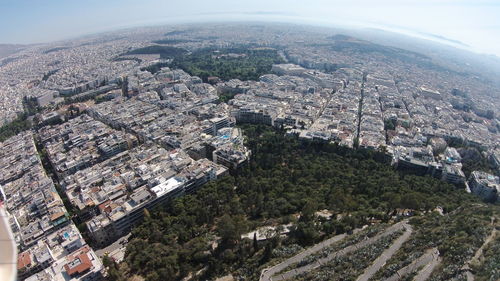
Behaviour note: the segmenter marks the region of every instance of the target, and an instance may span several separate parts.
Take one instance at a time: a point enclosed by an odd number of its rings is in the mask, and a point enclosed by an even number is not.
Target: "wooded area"
[[[201,269],[198,279],[205,280],[230,272],[239,274],[247,279],[257,278],[263,265],[276,257],[276,251],[291,245],[307,246],[336,234],[347,232],[355,228],[375,221],[386,222],[397,208],[408,208],[416,210],[416,214],[442,206],[446,213],[460,206],[477,200],[463,191],[433,178],[401,174],[384,162],[384,155],[380,152],[364,150],[354,150],[334,144],[303,143],[269,127],[261,126],[243,126],[244,132],[248,138],[247,145],[254,151],[250,164],[231,175],[207,184],[194,194],[175,199],[172,203],[162,209],[146,214],[144,222],[133,230],[133,235],[127,248],[125,261],[118,266],[110,267],[111,280],[123,280],[127,276],[138,274],[149,280],[178,280]],[[259,226],[284,224],[290,222],[294,224],[288,238],[283,239],[276,235],[266,241],[240,239],[242,234]],[[316,211],[326,209],[334,214],[330,220],[313,215]],[[299,219],[293,214],[301,214]]]
[[[175,58],[170,68],[180,68],[192,75],[199,76],[205,82],[209,81],[206,79],[211,76],[216,76],[223,80],[237,79],[244,80],[258,80],[261,75],[270,73],[273,64],[284,63],[283,59],[279,56],[276,50],[272,49],[231,48],[222,50],[210,49],[202,49],[185,56]]]

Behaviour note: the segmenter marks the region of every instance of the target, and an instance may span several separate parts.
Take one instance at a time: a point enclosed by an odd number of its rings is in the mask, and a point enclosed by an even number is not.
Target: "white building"
[[[484,200],[490,202],[494,202],[498,201],[498,197],[500,192],[500,177],[496,176],[483,172],[479,171],[473,171],[469,179],[469,185],[473,194],[476,194]]]

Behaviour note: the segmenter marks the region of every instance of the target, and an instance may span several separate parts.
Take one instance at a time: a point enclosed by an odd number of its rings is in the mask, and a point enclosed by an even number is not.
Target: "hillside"
[[[23,48],[24,47],[23,45],[13,44],[0,44],[0,59],[1,59],[17,52]]]
[[[381,153],[313,143],[299,143],[296,139],[283,136],[281,132],[263,126],[245,126],[244,130],[248,138],[247,144],[254,153],[252,161],[246,167],[207,185],[194,194],[175,199],[169,206],[146,215],[145,221],[133,230],[124,261],[119,265],[110,265],[110,280],[124,280],[137,274],[148,280],[180,280],[188,275],[194,280],[208,280],[230,273],[246,280],[257,280],[263,269],[286,259],[315,243],[369,225],[380,230],[379,223],[390,225],[405,217],[398,216],[398,210],[404,209],[413,214],[408,223],[415,229],[408,239],[389,261],[387,266],[375,276],[389,276],[432,247],[438,247],[443,261],[436,267],[431,280],[445,280],[462,275],[461,267],[474,253],[492,229],[491,217],[498,219],[498,207],[479,203],[475,198],[452,186],[432,178],[401,174],[385,163]],[[355,277],[403,233],[399,232],[365,247],[373,254],[365,257],[362,263],[347,262],[357,256],[335,261],[334,267],[349,270],[348,279]],[[268,240],[242,238],[242,234],[264,226],[275,226],[274,231],[267,231]],[[290,233],[282,237],[283,226],[291,224]],[[433,211],[438,205],[442,207],[443,215]],[[483,261],[479,266],[491,268],[489,261]],[[320,210],[331,215],[327,216],[317,215]],[[317,280],[330,280],[317,277],[327,275],[315,274]],[[362,239],[373,233],[357,235]],[[348,243],[343,244],[335,249],[343,249]],[[298,275],[299,280],[310,280]]]

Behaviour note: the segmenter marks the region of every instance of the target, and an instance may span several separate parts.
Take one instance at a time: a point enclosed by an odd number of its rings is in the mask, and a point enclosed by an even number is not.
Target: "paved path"
[[[270,237],[273,236],[278,228],[277,226],[264,226],[245,234],[242,234],[241,237],[242,239],[245,238],[253,239],[255,234],[258,241],[267,240],[269,236]],[[279,233],[280,235],[289,233],[290,229],[293,225],[294,224],[290,223],[285,225],[279,225],[283,227],[282,228],[281,232]]]
[[[388,278],[383,281],[397,281],[401,279],[402,277],[407,275],[418,270],[419,268],[424,266],[430,263],[434,259],[435,259],[439,256],[439,252],[437,248],[432,248],[427,251],[421,256],[408,265],[398,270],[395,274]]]
[[[413,281],[423,281],[427,280],[430,276],[433,270],[441,263],[442,259],[438,254],[437,256],[421,270],[420,270],[414,278]]]
[[[301,267],[296,268],[281,274],[277,275],[276,274],[291,265],[299,262],[306,257],[327,247],[333,243],[339,241],[347,235],[344,234],[336,236],[305,250],[297,255],[275,266],[263,270],[260,277],[260,281],[275,281],[284,280],[295,276],[305,272],[308,272],[330,261],[336,257],[345,255],[375,242],[381,238],[391,234],[401,229],[410,227],[405,220],[389,227],[384,231],[375,236],[361,241],[356,244],[347,247],[334,253],[329,254],[327,257],[321,258],[314,262]]]
[[[322,242],[317,244],[312,247],[307,249],[292,257],[272,267],[264,269],[261,274],[260,280],[262,281],[264,280],[269,281],[273,275],[274,275],[287,267],[292,264],[299,262],[306,257],[315,253],[329,246],[334,243],[339,241],[345,238],[347,234],[340,234]]]
[[[98,256],[102,258],[104,255],[113,253],[121,249],[125,249],[128,242],[128,238],[129,238],[131,234],[130,233],[118,239],[110,245],[102,249],[97,250],[95,251]]]
[[[381,254],[372,264],[372,265],[366,268],[362,275],[359,276],[355,281],[368,281],[378,270],[384,266],[387,261],[391,258],[394,253],[398,251],[401,247],[410,237],[413,231],[412,227],[409,225],[405,226],[406,231],[392,243],[392,245]]]

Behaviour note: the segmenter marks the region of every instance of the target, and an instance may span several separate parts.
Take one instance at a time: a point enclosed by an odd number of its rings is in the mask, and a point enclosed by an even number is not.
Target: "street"
[[[97,255],[101,258],[106,254],[117,262],[119,262],[123,260],[127,243],[128,243],[128,238],[129,238],[131,234],[127,234],[127,235],[120,238],[112,244],[105,248],[95,251]]]

